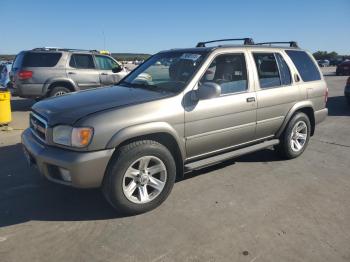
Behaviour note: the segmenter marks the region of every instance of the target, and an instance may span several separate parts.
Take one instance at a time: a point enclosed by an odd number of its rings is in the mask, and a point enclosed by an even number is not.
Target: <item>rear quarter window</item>
[[[25,67],[54,67],[58,62],[62,55],[61,53],[48,53],[32,52],[28,52],[24,54],[22,66]]]
[[[287,55],[290,57],[297,69],[301,77],[304,82],[315,81],[320,80],[321,76],[317,66],[307,53],[303,51],[291,50],[286,50]]]

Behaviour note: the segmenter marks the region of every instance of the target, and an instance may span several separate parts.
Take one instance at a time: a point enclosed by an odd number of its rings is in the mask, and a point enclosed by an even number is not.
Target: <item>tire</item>
[[[68,88],[59,86],[57,86],[53,88],[49,93],[49,97],[54,97],[63,95],[68,93],[71,92]]]
[[[103,183],[102,188],[104,195],[110,204],[118,211],[127,215],[135,215],[149,211],[159,206],[167,198],[171,191],[175,182],[176,176],[176,165],[173,156],[165,146],[155,141],[149,140],[141,140],[122,146],[111,160],[107,169]],[[145,171],[153,173],[153,175],[147,175]],[[157,187],[159,190],[154,189]]]
[[[280,138],[280,144],[275,147],[278,154],[282,157],[286,159],[292,159],[297,157],[301,155],[305,150],[308,144],[310,137],[311,130],[311,126],[310,121],[307,115],[301,112],[297,112],[292,118],[289,122],[285,129]],[[295,132],[298,126],[299,132]],[[300,135],[298,139],[298,134]],[[298,141],[298,143],[295,142]]]

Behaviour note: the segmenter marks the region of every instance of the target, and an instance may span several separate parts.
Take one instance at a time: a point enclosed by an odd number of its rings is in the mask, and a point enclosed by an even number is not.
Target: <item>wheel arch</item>
[[[281,136],[281,135],[285,129],[288,123],[296,113],[301,112],[302,112],[307,115],[310,121],[311,127],[310,133],[312,137],[315,131],[315,122],[314,109],[312,103],[308,101],[303,101],[305,102],[298,103],[293,106],[288,113],[282,125],[276,134],[276,136],[277,138]]]
[[[43,94],[47,94],[46,95],[55,87],[60,86],[65,87],[72,91],[72,92],[76,91],[80,90],[79,89],[75,83],[71,80],[69,79],[60,78],[56,79],[49,79],[44,85],[43,90]]]
[[[184,142],[179,137],[176,132],[169,124],[161,122],[155,123],[150,123],[142,125],[138,125],[126,128],[121,130],[115,134],[113,136],[107,144],[107,148],[116,148],[114,154],[117,154],[118,148],[129,143],[140,140],[153,140],[165,146],[173,155],[176,163],[177,171],[177,177],[180,178],[183,176],[183,171],[185,155]]]

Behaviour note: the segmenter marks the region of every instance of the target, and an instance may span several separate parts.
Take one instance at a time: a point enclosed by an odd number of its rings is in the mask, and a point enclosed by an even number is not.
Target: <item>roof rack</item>
[[[99,53],[99,51],[97,50],[93,50],[77,49],[67,48],[51,47],[41,47],[37,48],[33,48],[32,51],[79,51],[86,52]]]
[[[289,44],[290,47],[300,48],[299,47],[296,41],[289,41],[285,42],[266,42],[256,43],[256,45],[265,45],[280,44]]]
[[[217,42],[234,41],[244,41],[244,45],[254,45],[254,42],[252,38],[236,38],[234,39],[223,39],[208,41],[204,42],[200,42],[195,46],[198,47],[205,47],[206,44],[211,43]]]

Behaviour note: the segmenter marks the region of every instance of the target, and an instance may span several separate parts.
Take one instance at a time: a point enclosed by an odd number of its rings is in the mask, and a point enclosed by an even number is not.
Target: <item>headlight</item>
[[[85,147],[89,144],[92,138],[93,134],[93,128],[87,127],[81,127],[77,128],[69,126],[60,125],[53,128],[53,141],[54,143],[67,146],[78,147],[80,148]]]

